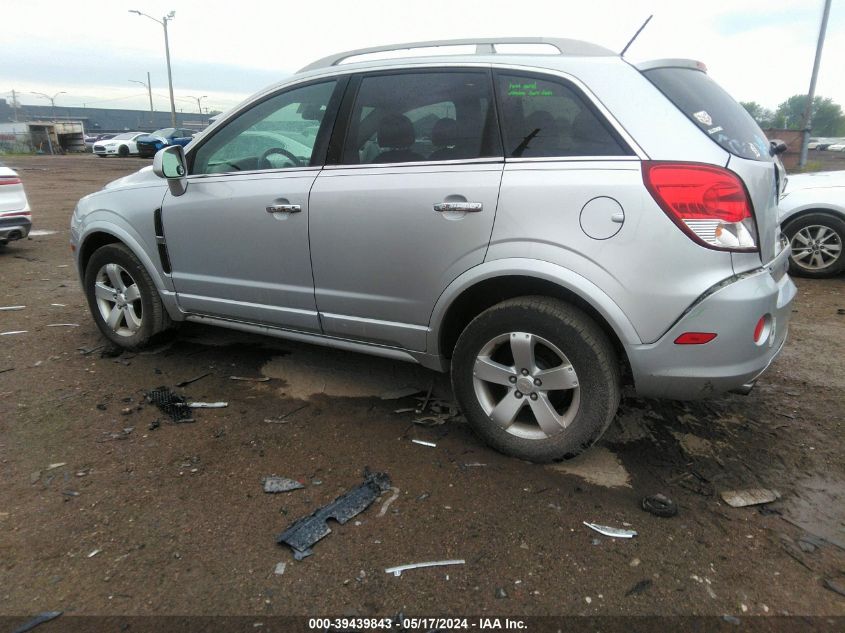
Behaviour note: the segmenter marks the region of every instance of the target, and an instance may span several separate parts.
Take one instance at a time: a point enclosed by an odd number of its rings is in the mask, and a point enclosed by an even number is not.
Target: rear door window
[[[574,87],[563,80],[532,75],[505,73],[497,73],[497,87],[506,157],[518,158],[585,156],[615,156],[628,155],[632,153],[603,118]]]
[[[750,114],[713,80],[705,73],[698,69],[675,67],[648,69],[643,74],[677,107],[706,134],[728,152],[742,158],[760,161],[771,161],[768,140]]]

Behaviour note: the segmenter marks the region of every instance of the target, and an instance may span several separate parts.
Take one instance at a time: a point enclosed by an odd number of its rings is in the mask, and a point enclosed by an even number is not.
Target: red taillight
[[[736,174],[722,167],[692,163],[674,163],[651,161],[642,161],[644,184],[654,199],[673,222],[695,241],[707,247],[722,250],[747,252],[757,250],[756,237],[756,228],[750,200],[742,182]]]
[[[715,339],[717,335],[716,333],[696,332],[687,332],[682,334],[675,339],[674,343],[680,345],[698,345],[705,344]]]
[[[754,343],[760,343],[767,325],[768,319],[768,315],[765,315],[760,318],[755,327],[754,332]]]
[[[0,185],[8,185],[21,184],[22,182],[20,178],[16,177],[8,177],[0,176]]]

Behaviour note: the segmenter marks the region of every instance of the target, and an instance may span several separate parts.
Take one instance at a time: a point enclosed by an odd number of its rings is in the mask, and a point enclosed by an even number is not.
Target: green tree
[[[816,136],[837,136],[845,134],[845,116],[840,105],[836,104],[831,98],[816,96],[813,101],[812,123],[811,135]],[[776,121],[780,123],[779,127],[798,130],[802,128],[804,108],[807,100],[806,95],[793,95],[778,106],[775,116]]]
[[[775,113],[756,102],[753,101],[749,102],[739,102],[758,124],[762,128],[766,128],[773,127],[772,123]]]

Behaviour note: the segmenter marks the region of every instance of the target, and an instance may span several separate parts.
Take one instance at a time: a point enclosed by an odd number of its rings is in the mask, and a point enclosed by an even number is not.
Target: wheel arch
[[[818,214],[828,215],[841,221],[845,222],[845,209],[833,207],[826,207],[815,205],[809,205],[793,211],[781,222],[781,230],[785,231],[794,223],[807,215]]]
[[[550,263],[531,260],[498,260],[469,271],[454,281],[440,297],[432,314],[428,351],[450,359],[460,333],[473,318],[488,308],[504,300],[522,296],[538,295],[557,298],[577,306],[590,316],[605,332],[624,364],[629,367],[626,345],[641,344],[640,339],[633,326],[616,303],[593,283],[572,271]]]

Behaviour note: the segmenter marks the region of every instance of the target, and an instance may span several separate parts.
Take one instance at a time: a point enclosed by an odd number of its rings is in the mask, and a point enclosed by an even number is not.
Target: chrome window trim
[[[621,161],[626,162],[639,162],[642,160],[637,156],[626,155],[622,156],[588,155],[584,156],[559,156],[537,157],[513,158],[506,158],[505,163],[510,164],[547,162],[617,162]]]
[[[307,166],[303,167],[279,168],[272,169],[252,170],[200,174],[191,174],[186,177],[188,181],[195,180],[221,177],[225,178],[249,175],[289,173],[314,172],[318,172],[323,168],[319,166]]]
[[[500,165],[504,163],[503,157],[483,157],[474,159],[464,159],[437,161],[421,161],[389,163],[338,164],[333,164],[324,166],[324,171],[333,171],[349,169],[357,170],[368,169],[379,169],[403,167],[421,167],[444,166],[477,165],[483,164]]]
[[[366,74],[388,70],[418,70],[450,68],[477,68],[520,71],[560,78],[571,83],[598,111],[634,152],[635,156],[544,157],[522,158],[516,159],[512,158],[490,157],[457,161],[462,164],[492,159],[496,162],[548,161],[595,160],[648,160],[649,156],[612,114],[599,98],[579,79],[568,72],[548,67],[532,66],[503,62],[454,61],[435,62],[428,60],[416,62],[406,60],[399,63],[387,63],[363,68],[351,65],[326,67],[323,72],[310,73],[306,76],[294,76],[288,81],[276,84],[254,95],[220,118],[202,133],[214,132],[250,108],[256,101],[271,97],[280,92],[296,88],[300,84],[339,77],[343,75]],[[454,164],[456,161],[419,161],[412,163],[401,163],[354,165],[337,165],[331,164],[281,170],[254,170],[250,172],[226,172],[217,175],[226,175],[252,173],[270,173],[274,171],[290,171],[304,169],[325,169],[371,167],[426,166],[441,164]],[[210,174],[196,174],[188,177],[205,176]]]

